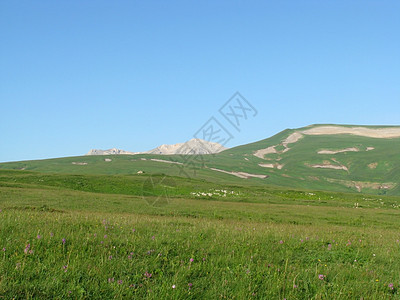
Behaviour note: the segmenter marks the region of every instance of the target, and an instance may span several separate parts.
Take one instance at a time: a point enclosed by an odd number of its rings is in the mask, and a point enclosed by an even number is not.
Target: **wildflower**
[[[193,262],[195,260],[192,258],[190,258],[190,262]]]
[[[188,283],[189,289],[191,288],[193,284],[192,283]]]
[[[118,280],[118,283],[119,285],[123,283],[123,281],[122,280]]]
[[[145,277],[150,278],[152,277],[152,274],[147,272],[147,270],[144,275]]]
[[[155,236],[152,236],[152,240],[155,240]]]
[[[387,286],[392,290],[394,289],[394,287],[393,283],[391,283]]]
[[[27,244],[24,250],[24,253],[27,254],[28,253],[30,248],[30,244]]]
[[[111,259],[113,258],[111,254],[109,257],[109,260],[113,260]]]
[[[108,282],[110,283],[114,282],[115,278],[114,280],[114,276],[113,278],[108,278]]]
[[[328,244],[328,250],[331,250],[332,246],[332,244]]]
[[[104,239],[108,238],[107,237],[107,235],[104,235]]]
[[[64,244],[66,243],[66,239],[64,237],[62,240],[63,245]]]
[[[279,243],[282,244],[284,243],[283,240],[280,240]]]
[[[4,246],[2,250],[4,253],[6,250],[6,248]]]
[[[52,232],[50,232],[50,236],[53,237],[54,235],[54,233]]]
[[[206,258],[203,258],[203,262],[206,261]]]
[[[177,287],[174,285],[172,285],[172,288],[175,289]]]
[[[318,277],[320,280],[324,280],[326,276],[322,274],[319,274]]]
[[[293,288],[296,289],[298,286],[295,284],[293,284]]]
[[[64,272],[68,272],[67,271],[68,266],[66,265],[63,266]]]
[[[137,230],[134,228],[133,227],[132,232],[135,232]]]
[[[41,235],[37,235],[37,239],[41,239]]]

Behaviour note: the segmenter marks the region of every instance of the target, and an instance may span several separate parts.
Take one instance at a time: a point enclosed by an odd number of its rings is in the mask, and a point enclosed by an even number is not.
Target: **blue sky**
[[[286,128],[294,128],[316,123],[399,125],[400,107],[400,32],[399,1],[364,1],[0,1],[0,161],[9,161],[80,155],[93,148],[107,149],[113,147],[134,151],[148,150],[164,143],[178,143],[189,139],[213,115],[222,122],[234,137],[226,146],[234,146],[266,138]],[[257,116],[242,122],[239,133],[218,114],[218,110],[238,90],[258,111]]]

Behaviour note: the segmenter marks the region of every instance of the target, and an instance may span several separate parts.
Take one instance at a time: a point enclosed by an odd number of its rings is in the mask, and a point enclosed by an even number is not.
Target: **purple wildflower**
[[[68,266],[66,265],[64,265],[63,268],[64,272],[68,272],[67,271]]]
[[[150,278],[152,277],[152,274],[147,272],[147,270],[144,274],[145,277]]]
[[[2,250],[4,253],[6,250],[6,248],[4,246]]]
[[[62,240],[63,245],[64,244],[66,243],[66,239],[64,237]]]
[[[326,276],[322,274],[319,274],[318,277],[320,280],[324,280]]]
[[[37,239],[41,239],[42,236],[41,235],[37,235]]]
[[[394,289],[394,287],[393,283],[391,283],[387,286],[392,290]]]
[[[114,276],[113,278],[108,278],[108,282],[110,283],[114,282],[115,278],[114,280]]]
[[[195,260],[192,258],[190,258],[190,262],[193,262]]]
[[[24,253],[27,254],[28,253],[30,248],[30,244],[27,244],[24,250]]]
[[[122,280],[118,280],[118,284],[120,285],[124,282]]]
[[[285,242],[282,240],[280,240],[279,243],[282,244]]]

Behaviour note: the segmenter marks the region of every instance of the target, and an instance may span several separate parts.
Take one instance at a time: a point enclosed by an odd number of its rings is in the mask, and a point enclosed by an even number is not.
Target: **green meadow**
[[[400,285],[400,208],[400,197],[392,196],[289,189],[270,186],[216,183],[201,179],[149,174],[131,175],[76,175],[0,170],[0,299],[66,299],[127,299],[382,299],[398,298]]]

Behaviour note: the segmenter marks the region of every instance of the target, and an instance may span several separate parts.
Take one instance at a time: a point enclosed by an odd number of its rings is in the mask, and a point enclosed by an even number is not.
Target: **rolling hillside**
[[[189,156],[185,155],[166,155],[144,154],[132,155],[84,156],[32,161],[5,163],[0,164],[0,169],[15,169],[57,173],[78,174],[135,174],[139,173],[150,174],[163,174],[200,179],[221,183],[264,186],[270,185],[302,189],[394,195],[400,195],[400,127],[386,126],[312,125],[302,128],[285,130],[268,139],[226,150],[218,154]]]

